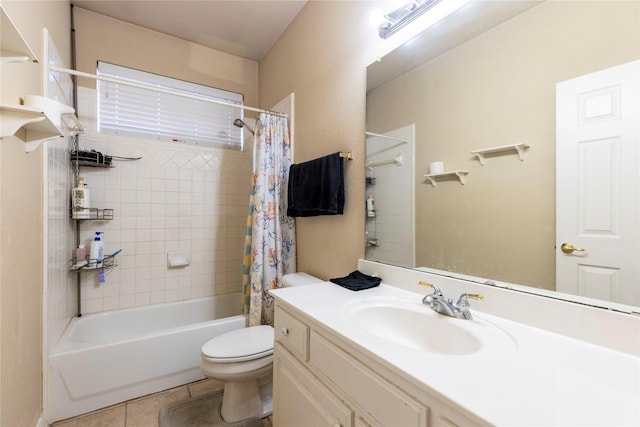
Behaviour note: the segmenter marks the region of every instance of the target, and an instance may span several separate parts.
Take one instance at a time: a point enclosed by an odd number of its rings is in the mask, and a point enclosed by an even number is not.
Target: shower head
[[[255,133],[253,129],[239,118],[236,118],[233,123],[236,127],[240,128],[245,127],[254,135],[255,135]]]

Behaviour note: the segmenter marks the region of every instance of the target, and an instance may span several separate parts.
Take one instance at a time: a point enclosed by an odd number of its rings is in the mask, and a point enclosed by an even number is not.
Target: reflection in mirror
[[[609,243],[628,240],[626,229],[634,236],[630,251],[640,247],[638,224],[621,224],[624,216],[640,218],[638,197],[639,165],[625,167],[619,149],[629,139],[637,147],[639,111],[622,110],[620,118],[632,114],[628,134],[599,136],[594,133],[569,137],[586,142],[565,168],[563,159],[556,160],[556,151],[571,132],[566,130],[556,104],[574,106],[587,99],[585,110],[596,122],[609,114],[614,116],[631,95],[625,83],[605,83],[622,88],[619,92],[589,92],[589,85],[579,90],[597,94],[589,99],[575,91],[561,104],[562,88],[588,84],[583,76],[640,59],[640,1],[553,1],[531,2],[524,8],[500,15],[499,23],[484,15],[485,25],[474,21],[474,12],[480,17],[482,8],[503,7],[524,2],[473,2],[421,35],[423,41],[413,40],[368,67],[367,131],[390,135],[406,127],[415,127],[415,168],[412,172],[414,206],[394,204],[396,212],[413,211],[415,239],[400,238],[403,245],[415,246],[415,259],[393,257],[395,246],[386,252],[378,235],[378,246],[366,250],[366,259],[410,267],[423,267],[470,276],[474,278],[541,289],[541,293],[560,291],[611,302],[608,306],[626,311],[637,310],[627,306],[640,306],[638,255],[632,255],[635,271],[623,271],[615,259],[600,262],[595,256]],[[424,177],[433,161],[443,161],[445,170],[468,170],[465,185],[447,178],[432,187]],[[381,235],[385,201],[376,175],[375,193],[377,234]],[[555,286],[562,262],[572,260],[573,282]],[[483,154],[483,165],[473,151],[526,143],[526,150],[506,149]],[[429,56],[408,72],[405,66],[417,56],[411,48],[420,47]],[[572,211],[575,221],[569,227],[555,221],[561,209]],[[586,178],[573,190],[555,190],[576,176]],[[367,140],[367,162],[374,162],[373,153],[381,148]],[[561,250],[561,243],[572,243],[577,249],[567,254]],[[385,172],[405,173],[408,168],[387,166]],[[582,239],[588,234],[600,238],[587,244]],[[565,228],[580,232],[568,240]],[[388,148],[385,159],[395,157],[394,148]],[[588,166],[599,170],[594,174],[585,174]],[[586,210],[589,199],[596,209]],[[434,49],[425,49],[425,43],[433,43]],[[395,64],[404,72],[394,74]],[[394,176],[385,176],[388,181],[395,182]],[[635,186],[620,187],[624,181]],[[382,167],[373,170],[381,175]],[[474,33],[469,28],[483,29]]]
[[[384,259],[387,263],[404,267],[411,267],[415,266],[414,223],[413,215],[414,193],[414,125],[409,125],[384,133],[367,135],[365,168],[367,199],[365,230],[366,259]]]

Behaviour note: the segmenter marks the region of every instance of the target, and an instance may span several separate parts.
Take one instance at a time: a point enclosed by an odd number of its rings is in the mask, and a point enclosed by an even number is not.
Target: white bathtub
[[[53,422],[127,400],[204,378],[200,372],[200,354],[202,345],[208,340],[223,333],[246,326],[246,317],[238,314],[241,308],[241,295],[237,293],[228,295],[86,315],[72,320],[60,340],[49,354],[49,421]]]

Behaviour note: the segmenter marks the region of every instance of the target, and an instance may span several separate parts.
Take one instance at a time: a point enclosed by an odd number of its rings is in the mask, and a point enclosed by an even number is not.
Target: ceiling
[[[307,0],[160,0],[71,0],[74,6],[85,9],[205,46],[258,62],[267,52],[305,4]]]

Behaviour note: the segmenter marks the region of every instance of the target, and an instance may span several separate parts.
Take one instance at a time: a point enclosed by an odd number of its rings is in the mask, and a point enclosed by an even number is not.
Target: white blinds
[[[161,140],[212,145],[242,150],[242,129],[233,126],[234,118],[242,118],[242,110],[232,107],[131,86],[124,84],[98,80],[98,132],[147,136],[151,135]],[[98,61],[98,75],[139,83],[237,104],[243,106],[243,95],[120,66]]]

